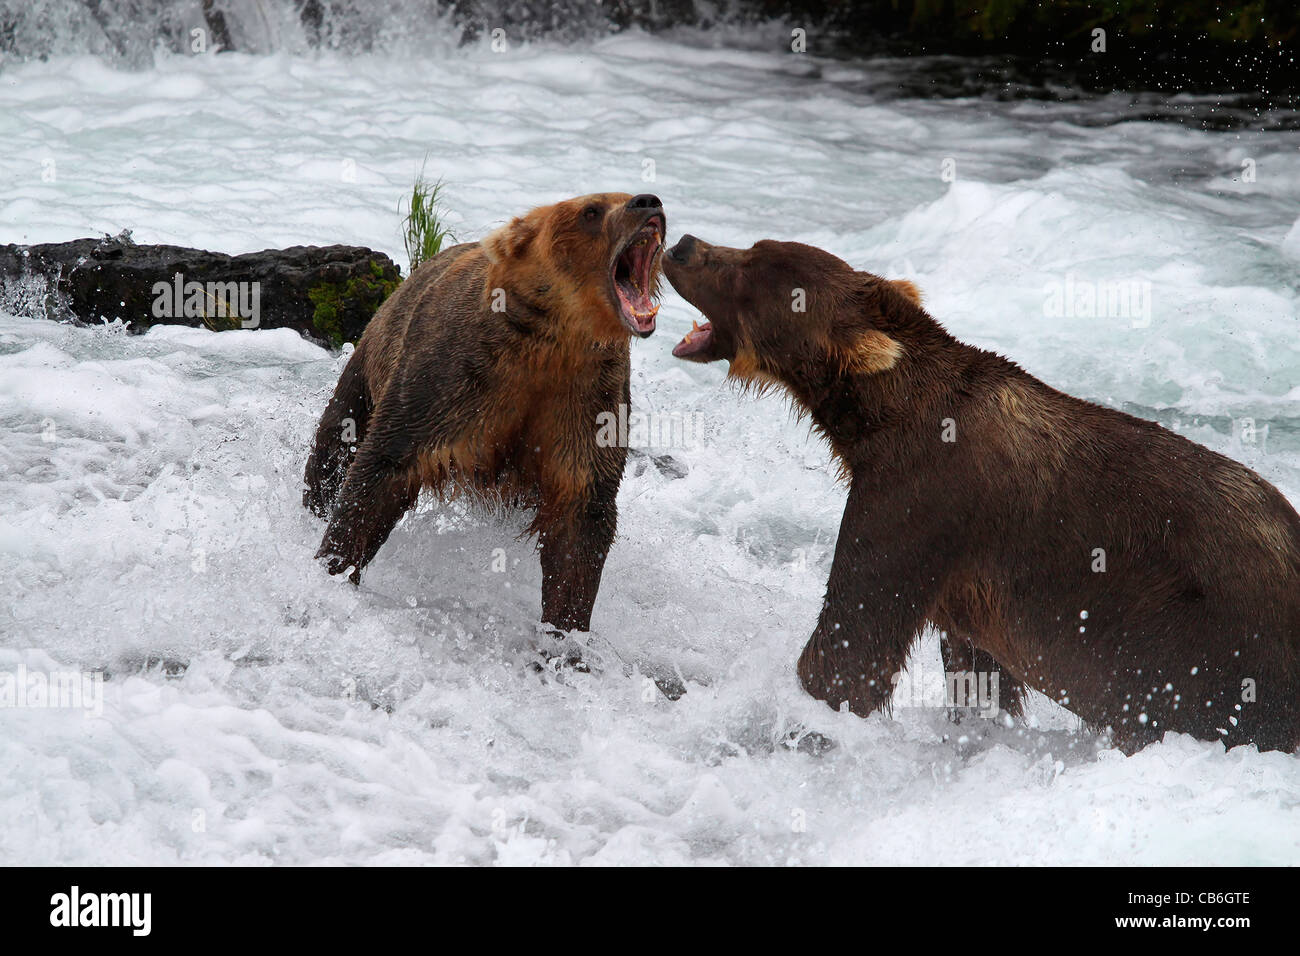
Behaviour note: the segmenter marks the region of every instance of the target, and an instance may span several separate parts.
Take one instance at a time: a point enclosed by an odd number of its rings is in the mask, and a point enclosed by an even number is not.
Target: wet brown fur
[[[665,258],[665,275],[713,324],[713,345],[698,360],[729,359],[732,377],[764,386],[779,381],[828,439],[851,483],[820,620],[797,665],[801,682],[814,697],[864,716],[888,706],[893,680],[925,625],[939,629],[948,670],[998,670],[1003,708],[1018,714],[1026,686],[1062,703],[1129,753],[1173,730],[1212,740],[1292,751],[1300,744],[1300,516],[1274,487],[1244,466],[1144,420],[1064,395],[1002,357],[955,341],[905,290],[807,245],[763,241],[746,251],[697,243],[681,261]],[[789,303],[796,287],[807,293],[807,313],[792,313]],[[954,423],[956,441],[942,440],[946,421]],[[1104,550],[1105,570],[1098,569],[1095,548]]]
[[[476,243],[458,244],[418,267],[375,314],[350,359],[318,427],[305,478],[304,504],[330,522],[319,551],[332,575],[350,569],[354,582],[423,488],[445,498],[462,493],[535,512],[528,531],[538,536],[543,570],[543,620],[563,629],[587,629],[605,558],[616,529],[616,497],[628,450],[597,444],[598,416],[630,402],[629,331],[620,319],[607,282],[611,263],[622,243],[647,221],[646,211],[630,209],[628,194],[591,195],[532,210]],[[357,436],[354,444],[343,441],[349,420]]]

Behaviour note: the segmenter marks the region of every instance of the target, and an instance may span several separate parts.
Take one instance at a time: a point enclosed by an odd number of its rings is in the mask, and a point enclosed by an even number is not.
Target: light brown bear
[[[333,575],[350,569],[354,582],[424,487],[444,496],[466,491],[536,512],[528,530],[538,536],[542,569],[542,620],[562,630],[587,630],[608,549],[615,538],[617,494],[628,449],[599,441],[601,416],[629,403],[629,340],[653,333],[665,216],[657,197],[605,192],[534,209],[477,242],[455,245],[417,268],[377,312],[358,344],[320,421],[305,475],[304,505],[330,521],[318,553]]]

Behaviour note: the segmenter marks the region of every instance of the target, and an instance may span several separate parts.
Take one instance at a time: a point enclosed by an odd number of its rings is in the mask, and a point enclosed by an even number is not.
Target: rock
[[[689,468],[685,463],[668,454],[660,455],[655,455],[637,448],[628,448],[628,461],[633,464],[634,476],[638,477],[645,473],[647,468],[651,463],[663,477],[671,479],[684,478],[689,472]]]
[[[335,348],[356,340],[378,307],[402,280],[399,268],[384,254],[358,246],[298,246],[233,256],[177,246],[135,244],[127,231],[118,236],[30,246],[0,245],[0,307],[23,315],[86,323],[122,319],[131,332],[141,332],[156,324],[176,324],[220,330],[238,328],[292,328],[308,338]]]

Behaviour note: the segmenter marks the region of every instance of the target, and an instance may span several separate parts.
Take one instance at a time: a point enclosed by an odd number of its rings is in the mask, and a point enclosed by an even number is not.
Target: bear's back
[[[487,272],[487,261],[478,242],[453,245],[419,266],[378,309],[358,344],[358,350],[364,350],[363,360],[371,393],[377,399],[383,395],[399,365],[406,361],[413,350],[429,350],[440,353],[455,348],[456,328],[462,323],[475,321],[482,310],[483,290]]]

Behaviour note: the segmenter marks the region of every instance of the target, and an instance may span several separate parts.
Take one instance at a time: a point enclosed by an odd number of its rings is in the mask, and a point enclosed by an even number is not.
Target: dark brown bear
[[[628,449],[598,443],[599,416],[629,403],[629,339],[653,333],[665,215],[656,196],[609,193],[581,197],[531,211],[478,242],[453,246],[418,268],[381,307],[358,343],[319,425],[305,475],[304,505],[330,521],[318,554],[333,575],[349,569],[354,582],[424,487],[444,496],[464,491],[536,511],[529,531],[538,535],[542,570],[542,620],[564,630],[587,630],[606,555],[616,534],[616,498]]]
[[[1243,466],[1143,420],[1059,393],[1006,359],[954,340],[905,290],[805,244],[761,241],[748,250],[714,247],[687,235],[665,257],[665,273],[674,287],[710,320],[675,347],[674,355],[696,361],[729,360],[732,377],[762,386],[781,384],[828,439],[851,485],[819,623],[798,662],[798,675],[809,694],[863,716],[888,706],[894,678],[926,623],[942,632],[947,669],[997,671],[1003,708],[1018,714],[1025,686],[1037,689],[1099,728],[1110,727],[1116,744],[1130,753],[1168,731],[1291,752],[1300,742],[1300,519],[1278,490]]]

